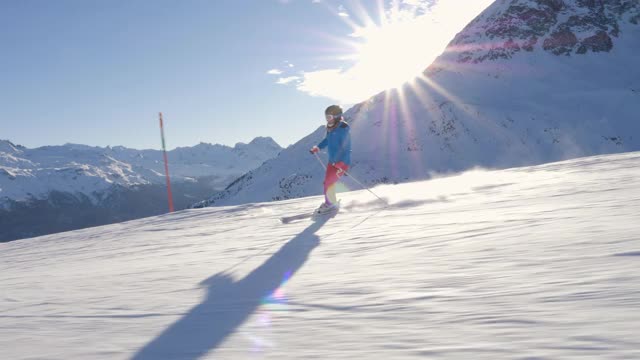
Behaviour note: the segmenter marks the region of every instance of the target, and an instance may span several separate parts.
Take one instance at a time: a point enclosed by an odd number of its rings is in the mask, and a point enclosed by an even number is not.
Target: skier
[[[335,185],[340,178],[348,170],[351,163],[351,147],[350,130],[349,126],[343,117],[343,111],[341,107],[337,105],[331,105],[325,111],[325,117],[327,122],[326,129],[326,136],[319,144],[310,149],[310,154],[316,154],[321,149],[328,147],[328,162],[324,182],[324,190],[325,200],[316,211],[319,213],[326,213],[337,209],[337,203]]]

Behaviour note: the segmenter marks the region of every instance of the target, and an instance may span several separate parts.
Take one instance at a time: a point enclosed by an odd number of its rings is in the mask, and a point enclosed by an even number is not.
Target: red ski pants
[[[335,185],[338,181],[345,173],[350,167],[343,162],[338,162],[333,164],[328,164],[326,171],[324,182],[324,188],[325,202],[331,204],[337,203]]]

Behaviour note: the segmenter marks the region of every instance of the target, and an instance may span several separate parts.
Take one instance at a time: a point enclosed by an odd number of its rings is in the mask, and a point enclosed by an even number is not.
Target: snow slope
[[[640,152],[577,159],[537,166],[495,171],[474,170],[454,176],[397,185],[382,185],[373,189],[391,203],[386,209],[367,191],[342,192],[343,208],[336,217],[281,224],[278,218],[306,212],[319,204],[321,197],[190,210],[124,223],[0,244],[0,350],[6,359],[277,359],[640,359],[640,274],[637,270],[640,254]]]
[[[369,184],[403,182],[428,178],[434,173],[456,172],[478,166],[496,168],[530,165],[585,156],[640,150],[640,45],[640,3],[636,0],[589,1],[585,0],[497,0],[456,36],[444,52],[423,74],[399,89],[382,93],[349,109],[345,115],[352,126],[353,160],[352,174]],[[306,151],[324,137],[324,129],[319,129],[232,185],[225,193],[213,195],[205,205],[227,205],[292,198],[319,194],[323,189],[317,185],[323,170]],[[426,41],[414,46],[429,46]]]

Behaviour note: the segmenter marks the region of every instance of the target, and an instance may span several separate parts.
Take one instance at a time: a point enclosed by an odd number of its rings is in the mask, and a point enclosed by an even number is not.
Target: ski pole
[[[324,169],[326,170],[326,166],[322,161],[317,153],[318,152],[314,153],[314,154],[316,158],[319,162],[323,168]]]
[[[357,183],[363,188],[368,191],[381,201],[387,206],[389,206],[389,205],[386,200],[383,199],[373,192],[370,188],[366,186],[357,179],[350,173],[346,171],[345,170],[345,175],[346,175],[352,179]]]
[[[346,171],[345,170],[345,175],[346,175],[351,178],[364,189],[368,191],[381,201],[387,206],[389,206],[389,205],[386,200],[383,199],[376,194],[369,188],[363,184],[350,173]],[[316,158],[320,163],[322,167],[326,170],[326,166],[322,161],[317,153],[314,153],[314,154]]]

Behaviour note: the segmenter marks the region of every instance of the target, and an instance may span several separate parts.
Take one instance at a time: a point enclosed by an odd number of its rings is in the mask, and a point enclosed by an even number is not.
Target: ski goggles
[[[342,114],[338,115],[336,115],[326,114],[325,117],[327,121],[336,120],[340,119],[342,116]]]

